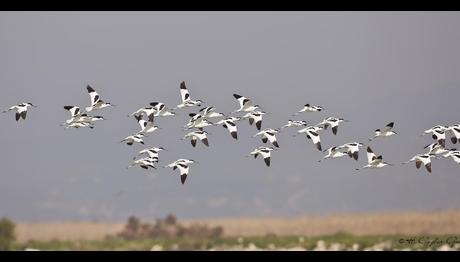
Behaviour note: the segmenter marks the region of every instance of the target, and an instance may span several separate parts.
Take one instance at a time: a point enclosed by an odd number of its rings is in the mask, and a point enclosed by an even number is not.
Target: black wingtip
[[[367,147],[367,152],[369,153],[373,153],[372,148],[371,150],[370,146]]]
[[[95,91],[90,85],[86,85],[88,86],[86,87],[88,92],[90,93]]]
[[[182,81],[180,85],[180,89],[186,89],[185,81]]]
[[[237,94],[233,94],[233,96],[237,99],[241,98],[242,96]]]
[[[270,164],[270,157],[266,158],[264,158],[265,165],[266,164],[269,168]]]
[[[390,123],[386,125],[389,127],[393,127],[394,126],[394,122],[390,122]]]
[[[181,183],[184,184],[186,180],[187,176],[186,174],[181,174]]]

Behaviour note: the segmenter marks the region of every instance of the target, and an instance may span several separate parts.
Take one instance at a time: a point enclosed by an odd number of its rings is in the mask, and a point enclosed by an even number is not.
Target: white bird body
[[[154,111],[154,115],[155,117],[159,116],[161,117],[170,116],[174,116],[175,114],[176,113],[172,110],[168,109],[164,103],[158,102],[152,102],[149,104],[153,107]]]
[[[237,139],[237,127],[235,121],[240,120],[240,118],[233,117],[229,117],[227,118],[219,121],[215,124],[222,124],[224,128],[226,128],[234,139]]]
[[[73,127],[72,128],[88,127],[92,129],[95,127],[90,123],[86,122],[71,122],[66,125],[66,129]]]
[[[337,134],[338,127],[341,122],[346,122],[348,121],[342,118],[328,117],[318,124],[324,126],[324,129],[327,129],[329,125],[330,126],[332,127],[332,131],[334,135],[338,135]]]
[[[323,159],[334,158],[339,158],[347,155],[348,154],[340,151],[340,147],[333,146],[322,152],[326,152],[327,150],[327,155],[323,157]],[[321,162],[321,160],[318,161]]]
[[[319,112],[323,110],[324,110],[324,108],[320,106],[316,105],[305,104],[303,108],[296,113],[295,115],[305,112]]]
[[[159,152],[163,150],[167,150],[162,147],[151,147],[142,150],[138,152],[138,156],[143,155],[141,154],[146,154],[151,158],[159,158]]]
[[[181,179],[181,183],[184,184],[188,175],[189,171],[189,165],[195,163],[196,163],[196,161],[187,159],[179,159],[171,163],[164,167],[169,167],[174,169],[172,170],[179,169]]]
[[[210,107],[205,107],[199,110],[199,112],[201,112],[202,117],[207,118],[224,117],[224,114],[216,112],[215,113],[215,108],[212,106],[208,106]]]
[[[307,127],[297,131],[297,133],[305,133],[307,137],[307,139],[311,139],[314,144],[319,151],[322,151],[320,135],[319,136],[319,131],[324,130],[324,128],[319,126],[309,126]]]
[[[138,159],[133,161],[128,167],[128,168],[136,165],[139,165],[140,167],[145,169],[152,168],[156,169],[156,166],[155,168],[154,163],[158,162],[158,158],[144,157],[145,158]]]
[[[154,118],[153,114],[150,114],[148,117],[148,121],[142,119],[142,115],[136,115],[135,117],[138,122],[139,126],[140,124],[141,130],[138,132],[141,133],[149,133],[153,132],[158,129],[158,126],[155,126],[154,123]]]
[[[450,157],[454,160],[455,163],[460,164],[460,151],[456,150],[451,150],[442,156],[445,158]]]
[[[255,123],[257,130],[261,130],[262,120],[264,114],[265,116],[266,112],[260,111],[252,111],[247,113],[243,116],[242,115],[242,119],[244,119],[248,118],[249,120],[249,124],[251,125]]]
[[[427,154],[436,155],[441,155],[446,153],[450,151],[446,149],[441,145],[437,143],[433,143],[426,146],[425,145],[425,149],[429,149],[428,150]]]

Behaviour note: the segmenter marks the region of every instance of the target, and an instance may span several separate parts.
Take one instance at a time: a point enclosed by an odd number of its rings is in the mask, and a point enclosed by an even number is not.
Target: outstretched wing
[[[317,132],[308,130],[307,133],[312,140],[318,150],[322,151],[320,140],[320,137],[318,133]]]
[[[369,165],[371,163],[377,158],[375,154],[370,147],[369,145],[367,148],[367,156]]]
[[[71,117],[74,117],[79,115],[80,113],[80,108],[75,106],[64,106],[64,109],[70,112],[71,113]]]
[[[233,95],[238,101],[240,105],[240,108],[246,108],[252,106],[252,101],[249,99],[243,96],[237,94],[233,94]]]
[[[100,101],[100,97],[98,93],[89,85],[87,85],[87,90],[91,100],[91,106],[95,105],[96,103]]]
[[[180,86],[180,90],[181,98],[183,103],[190,100],[190,97],[188,89],[187,89],[184,81],[182,82],[181,82]]]
[[[388,124],[382,129],[383,134],[385,132],[387,132],[393,129],[394,125],[394,122],[392,122]]]
[[[186,180],[187,176],[189,172],[189,166],[184,164],[179,163],[179,164],[176,165],[179,170],[181,178],[181,183],[184,184]]]

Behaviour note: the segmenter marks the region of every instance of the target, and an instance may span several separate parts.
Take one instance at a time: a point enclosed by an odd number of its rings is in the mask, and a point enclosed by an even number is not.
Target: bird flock
[[[204,129],[211,126],[222,125],[229,133],[233,139],[238,140],[238,123],[247,118],[250,125],[254,125],[257,131],[252,137],[260,137],[262,143],[271,145],[256,148],[246,156],[256,158],[260,155],[266,166],[270,166],[272,152],[278,150],[280,146],[276,136],[289,128],[299,128],[292,137],[305,134],[307,141],[311,141],[316,149],[326,154],[317,162],[347,156],[352,159],[358,161],[360,148],[366,148],[367,164],[355,171],[370,168],[374,169],[393,165],[383,161],[382,155],[376,155],[368,144],[357,142],[351,142],[341,145],[333,146],[323,151],[321,144],[321,134],[330,127],[333,135],[337,135],[339,125],[350,121],[342,118],[328,117],[314,125],[302,120],[295,120],[289,119],[286,124],[278,128],[266,128],[262,130],[262,123],[264,115],[270,115],[250,99],[238,94],[232,94],[238,103],[239,108],[227,114],[216,112],[215,107],[209,106],[201,108],[195,113],[189,113],[190,119],[182,130],[189,132],[180,139],[189,141],[194,148],[198,145],[198,139],[205,147],[210,147],[209,138],[212,134]],[[144,138],[149,134],[161,128],[154,124],[157,117],[176,116],[176,110],[183,110],[187,108],[200,107],[205,103],[201,99],[193,100],[183,80],[180,84],[181,103],[171,109],[161,102],[152,102],[148,105],[137,110],[127,116],[135,119],[140,127],[139,131],[124,138],[119,142],[131,146],[135,143],[145,145]],[[432,159],[451,158],[455,163],[460,164],[460,152],[454,148],[448,149],[446,145],[446,137],[450,136],[451,144],[460,144],[460,124],[449,126],[437,125],[424,131],[421,136],[429,134],[434,139],[433,143],[424,147],[425,152],[415,155],[403,165],[414,161],[417,170],[423,165],[428,172],[432,172]],[[84,112],[77,106],[66,105],[62,108],[70,112],[71,117],[60,125],[66,128],[94,128],[97,121],[106,120],[102,115],[89,115],[89,113],[116,106],[104,101],[92,86],[86,86],[91,102]],[[145,169],[156,169],[159,161],[159,152],[167,149],[160,147],[150,147],[139,151],[127,168],[135,166]],[[179,158],[169,164],[161,167],[166,168],[178,169],[182,185],[186,182],[190,166],[199,163],[192,159]],[[15,121],[26,120],[28,109],[36,106],[29,102],[25,102],[11,107],[3,112],[15,111]],[[376,129],[372,138],[367,140],[371,143],[374,139],[389,137],[397,134],[394,130],[394,121],[380,129]],[[297,116],[307,113],[319,113],[325,111],[324,107],[317,105],[305,104],[300,110],[291,116]]]

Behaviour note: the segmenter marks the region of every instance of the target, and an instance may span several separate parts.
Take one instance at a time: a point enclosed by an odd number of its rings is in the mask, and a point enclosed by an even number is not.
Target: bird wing
[[[319,149],[321,151],[320,137],[318,133],[313,131],[309,131],[308,129],[307,133],[310,137],[315,145],[316,145],[317,149]]]
[[[367,154],[368,162],[369,164],[373,162],[376,158],[376,155],[375,154],[369,146],[367,148]]]
[[[75,106],[64,106],[64,109],[67,110],[71,113],[71,117],[74,117],[79,115],[80,113],[80,108]]]
[[[276,137],[274,133],[266,132],[265,135],[266,139],[267,137],[268,139],[269,140],[271,144],[276,145],[274,146],[278,147],[278,145]]]
[[[232,95],[237,99],[240,105],[241,110],[242,108],[246,108],[252,106],[252,101],[249,99],[243,96],[236,94]]]
[[[91,104],[92,106],[99,102],[101,100],[99,94],[89,85],[87,85],[87,90],[90,96],[91,102]]]
[[[190,97],[188,89],[187,89],[184,81],[182,82],[181,82],[180,86],[180,90],[181,98],[183,103],[190,100]]]
[[[381,130],[383,134],[384,133],[387,132],[393,129],[394,125],[394,122],[392,122],[388,124]]]

